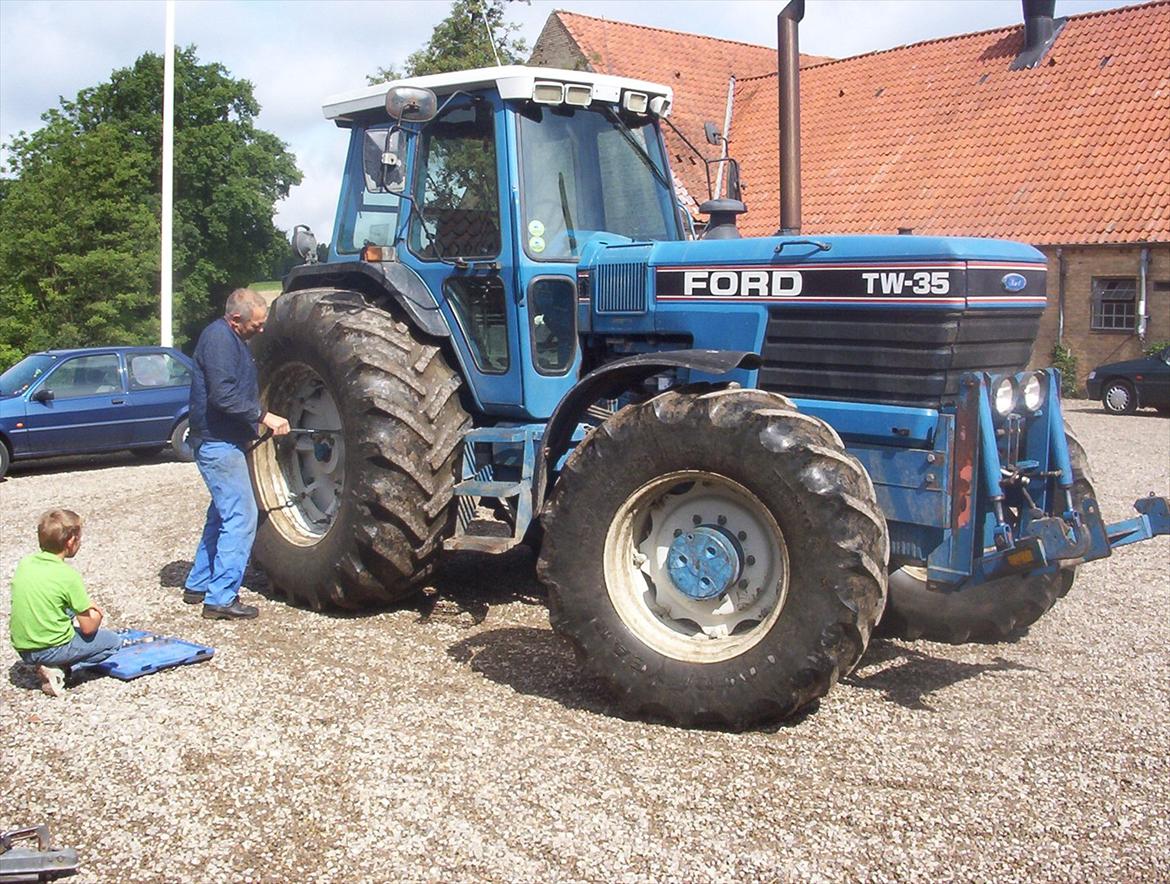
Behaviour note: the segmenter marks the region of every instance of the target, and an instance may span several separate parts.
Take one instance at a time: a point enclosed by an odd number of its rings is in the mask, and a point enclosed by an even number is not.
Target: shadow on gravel
[[[585,710],[613,717],[621,717],[601,684],[581,673],[570,646],[549,630],[530,627],[506,627],[477,633],[450,646],[446,652],[452,659],[491,680],[523,694],[551,699],[571,710]]]
[[[485,621],[492,607],[517,602],[533,605],[545,605],[547,595],[535,575],[534,555],[528,547],[521,546],[501,555],[466,552],[447,554],[432,582],[414,602],[419,614],[418,623],[461,621],[470,620],[469,626],[477,626]]]
[[[82,472],[141,464],[178,463],[177,459],[168,451],[141,457],[133,455],[128,451],[122,451],[105,454],[81,455],[65,455],[28,461],[17,461],[10,465],[7,478],[17,479],[23,476],[45,475],[68,472]]]
[[[40,680],[37,674],[37,668],[35,664],[30,664],[18,660],[10,665],[8,672],[8,681],[14,688],[33,691],[40,691]],[[66,690],[75,688],[89,681],[106,677],[103,673],[86,670],[70,672],[66,677]]]
[[[998,657],[989,663],[967,663],[936,657],[889,640],[875,639],[870,645],[858,668],[841,682],[853,687],[882,691],[884,699],[912,710],[936,711],[927,701],[931,694],[960,682],[991,672],[1022,671],[1038,671],[1034,668]],[[867,670],[877,670],[867,675]]]

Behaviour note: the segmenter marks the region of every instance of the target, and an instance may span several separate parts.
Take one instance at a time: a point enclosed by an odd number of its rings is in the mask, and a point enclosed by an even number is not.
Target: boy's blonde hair
[[[38,521],[37,530],[39,546],[42,551],[58,554],[65,551],[66,545],[75,537],[81,535],[82,519],[76,512],[65,509],[53,509],[42,514]]]

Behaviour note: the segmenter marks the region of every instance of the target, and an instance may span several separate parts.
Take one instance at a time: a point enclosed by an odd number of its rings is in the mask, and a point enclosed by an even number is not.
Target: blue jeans
[[[192,568],[185,582],[186,590],[205,593],[204,604],[229,607],[236,599],[250,555],[257,525],[258,512],[250,480],[244,449],[238,444],[204,439],[195,450],[195,461],[211,495],[204,528]]]
[[[111,630],[99,627],[92,636],[85,636],[75,628],[75,635],[69,642],[53,647],[28,651],[20,651],[19,654],[26,663],[47,665],[61,667],[84,663],[96,663],[104,661],[123,646],[123,637]]]

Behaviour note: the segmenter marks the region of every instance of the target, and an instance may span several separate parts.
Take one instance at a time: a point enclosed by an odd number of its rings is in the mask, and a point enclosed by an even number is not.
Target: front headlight
[[[1037,412],[1043,403],[1044,393],[1044,382],[1045,376],[1040,372],[1035,372],[1027,377],[1022,386],[1021,393],[1024,406],[1031,412]]]
[[[1088,374],[1087,376],[1087,380],[1091,380],[1095,379],[1096,374],[1095,370],[1091,370]]]
[[[1017,391],[1014,379],[1010,377],[1003,377],[995,384],[993,395],[993,405],[997,414],[1002,417],[1010,414],[1015,404]]]

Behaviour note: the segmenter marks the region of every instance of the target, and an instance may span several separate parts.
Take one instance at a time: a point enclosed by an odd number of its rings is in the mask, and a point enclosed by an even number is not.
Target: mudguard
[[[601,398],[609,398],[626,391],[635,385],[666,370],[682,368],[716,376],[726,374],[736,369],[755,370],[763,363],[759,354],[747,351],[701,350],[681,350],[641,354],[614,361],[595,370],[578,382],[560,402],[549,419],[542,441],[533,479],[534,490],[533,513],[539,513],[548,489],[551,464],[557,463],[567,450],[574,431],[588,406]]]
[[[290,291],[325,286],[353,289],[375,297],[389,295],[405,312],[413,324],[424,333],[437,337],[450,337],[450,329],[434,298],[422,279],[409,268],[396,261],[373,263],[362,261],[347,261],[327,264],[298,265],[284,277],[283,291]]]

